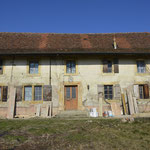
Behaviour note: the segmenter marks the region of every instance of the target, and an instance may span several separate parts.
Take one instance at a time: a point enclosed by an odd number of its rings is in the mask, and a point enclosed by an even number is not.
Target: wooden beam
[[[16,88],[13,87],[15,86],[10,86],[9,93],[8,105],[7,118],[9,119],[13,119],[14,118],[15,106],[15,102],[16,104],[15,100],[16,92]]]

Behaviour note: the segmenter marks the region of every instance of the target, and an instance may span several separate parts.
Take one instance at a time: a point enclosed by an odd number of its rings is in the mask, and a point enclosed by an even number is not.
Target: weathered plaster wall
[[[65,72],[65,59],[62,59],[53,61],[52,68],[52,85],[55,85],[53,89],[53,100],[56,101],[59,99],[59,110],[63,110],[64,108],[64,85],[66,85],[66,83],[71,84],[75,84],[80,83],[79,93],[81,101],[82,101],[82,108],[80,104],[80,109],[84,109],[85,107],[84,106],[89,107],[87,108],[94,107],[98,107],[98,105],[97,84],[110,84],[114,85],[116,84],[120,84],[122,90],[134,84],[141,84],[150,83],[150,73],[140,74],[137,73],[136,59],[128,58],[123,58],[119,60],[119,73],[103,73],[102,68],[103,70],[102,59],[103,58],[77,58],[77,74],[75,75],[67,75]],[[109,109],[109,105],[104,102],[104,107],[105,109]],[[150,60],[146,60],[147,66],[149,69],[150,67]],[[121,102],[116,100],[116,102],[120,103]],[[87,87],[87,86],[89,85],[89,91]],[[141,106],[139,107],[142,107],[142,103]]]
[[[3,75],[0,75],[0,85],[8,85],[12,84],[16,86],[21,85],[21,86],[26,85],[39,84],[48,85],[50,82],[50,71],[51,73],[52,95],[53,107],[53,111],[55,115],[59,110],[64,110],[64,85],[78,85],[78,95],[79,93],[78,100],[78,109],[83,110],[87,107],[87,108],[96,107],[98,108],[98,103],[97,84],[120,84],[122,90],[127,87],[134,84],[139,84],[150,83],[150,73],[142,74],[137,74],[136,63],[136,59],[130,58],[119,58],[119,73],[103,73],[102,68],[103,68],[102,61],[103,58],[99,58],[94,56],[90,58],[86,57],[80,57],[76,58],[77,62],[77,74],[73,75],[67,75],[65,72],[65,62],[66,58],[59,57],[55,58],[51,58],[51,62],[49,57],[43,57],[45,56],[36,58],[40,63],[40,73],[37,75],[30,75],[28,72],[28,61],[34,59],[29,57],[16,57],[13,62],[13,58],[9,57],[4,60],[4,71]],[[17,109],[18,114],[36,114],[36,108],[32,108],[33,103],[29,102],[27,105],[25,102],[21,102],[21,104],[18,104]],[[0,116],[6,116],[7,107],[7,103],[0,102]],[[141,101],[140,107],[141,113],[145,108],[145,103]],[[146,61],[148,69],[150,67],[150,60],[147,59]],[[109,109],[109,105],[104,102],[104,109]],[[147,106],[146,111],[147,113],[150,109]],[[87,87],[89,84],[89,90]],[[42,103],[44,102],[39,102]],[[51,63],[51,67],[50,64]]]

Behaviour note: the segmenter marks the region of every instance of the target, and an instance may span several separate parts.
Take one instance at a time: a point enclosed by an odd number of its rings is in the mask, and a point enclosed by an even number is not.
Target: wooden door
[[[65,105],[65,110],[77,110],[78,104],[78,90],[77,86],[65,86],[65,103],[64,101]]]

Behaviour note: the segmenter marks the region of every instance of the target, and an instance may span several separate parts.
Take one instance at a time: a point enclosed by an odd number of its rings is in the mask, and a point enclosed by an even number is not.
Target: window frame
[[[68,59],[64,61],[66,62],[65,63],[64,70],[65,70],[64,75],[77,75],[78,73],[78,61],[74,59]],[[74,61],[75,63],[75,73],[67,73],[67,62],[69,61]]]
[[[140,84],[138,85],[139,87],[139,99],[145,99],[143,100],[148,99],[149,99],[150,93],[149,89],[149,85],[147,84]],[[148,95],[145,94],[146,88],[145,90],[145,86],[147,86],[148,94]],[[141,87],[142,89],[142,98],[140,93],[141,91]]]
[[[26,86],[24,86],[24,101],[32,101],[33,97],[33,89],[31,88],[34,88],[30,85]],[[30,87],[31,89],[31,91],[30,91],[32,95],[31,96],[31,100],[25,100],[25,93],[26,95],[25,90],[26,87]]]
[[[0,93],[1,91],[1,96],[0,103],[4,103],[8,102],[8,85],[0,85],[1,88]],[[3,92],[3,87],[7,87],[7,100],[5,101],[3,101],[3,95],[4,97]]]
[[[29,61],[29,74],[35,74],[39,74],[39,62],[37,61]],[[31,64],[32,62],[34,65],[33,69],[33,73],[31,73],[31,69],[30,71],[31,67],[30,66]],[[36,73],[36,64],[38,64],[38,73]]]
[[[43,91],[42,93],[43,89],[41,85],[34,85],[34,101],[42,101],[43,97]],[[35,97],[36,97],[35,94],[35,87],[41,87],[41,99],[36,100]]]
[[[140,74],[146,74],[147,73],[146,68],[146,61],[142,59],[138,59],[140,60],[136,60],[136,65],[137,73]],[[145,69],[144,70],[146,71],[142,72],[139,72],[138,66],[138,62],[144,62],[144,67]]]
[[[37,58],[38,59],[31,59],[33,58],[27,60],[27,75],[30,76],[34,76],[32,77],[36,76],[40,76],[41,74],[41,60]],[[38,73],[30,73],[30,63],[33,62],[38,62]]]
[[[36,84],[32,85],[30,84],[27,84],[23,85],[22,91],[23,89],[22,94],[22,101],[25,102],[33,102],[34,103],[43,102],[43,86],[45,84]],[[32,99],[30,100],[25,100],[25,87],[27,87],[28,86],[32,87]],[[37,86],[41,86],[42,93],[40,94],[42,94],[41,97],[42,99],[40,100],[35,100],[35,94],[34,96],[35,92],[35,87]]]
[[[119,74],[119,58],[103,58],[101,62],[102,62],[102,66],[101,69],[102,75],[110,75]],[[111,62],[111,69],[109,69],[109,63],[107,62]],[[104,69],[105,65],[107,65],[107,72],[105,72],[105,67]],[[112,71],[109,71],[110,70]]]
[[[113,100],[114,98],[114,85],[110,84],[104,84],[104,99],[106,100]],[[111,86],[112,88],[112,99],[111,98],[105,98],[105,94],[106,96],[105,91],[105,87],[107,86]],[[107,91],[108,93],[107,92],[108,97],[110,97],[111,93],[110,95],[109,91]],[[111,88],[107,89],[108,90]]]
[[[0,68],[2,68],[2,73],[0,73],[0,75],[3,75],[4,73],[4,62],[1,58],[0,60],[1,64],[0,62]]]

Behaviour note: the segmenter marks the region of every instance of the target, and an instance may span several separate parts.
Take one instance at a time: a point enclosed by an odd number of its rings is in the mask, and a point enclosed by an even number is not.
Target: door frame
[[[65,110],[77,110],[78,109],[78,86],[77,85],[66,85],[64,86],[64,108]],[[71,109],[71,107],[70,107],[70,109],[66,109],[66,107],[67,106],[66,103],[68,103],[68,102],[65,101],[68,101],[66,97],[66,89],[68,87],[70,88],[70,96],[72,96],[72,91],[71,90],[72,90],[72,87],[77,87],[75,89],[76,90],[76,98],[73,99],[72,97],[69,99],[70,102],[69,103],[71,104],[71,101],[74,101],[75,100],[76,101],[76,106],[75,106],[75,109]],[[72,106],[72,105],[71,106]]]
[[[82,93],[81,82],[64,82],[63,84],[63,88],[62,93],[63,91],[62,96],[63,94],[63,100],[62,98],[63,102],[62,100],[63,106],[63,110],[65,110],[65,86],[77,86],[78,89],[77,94],[78,94],[77,97],[78,97],[77,108],[76,110],[83,110],[82,99]]]

